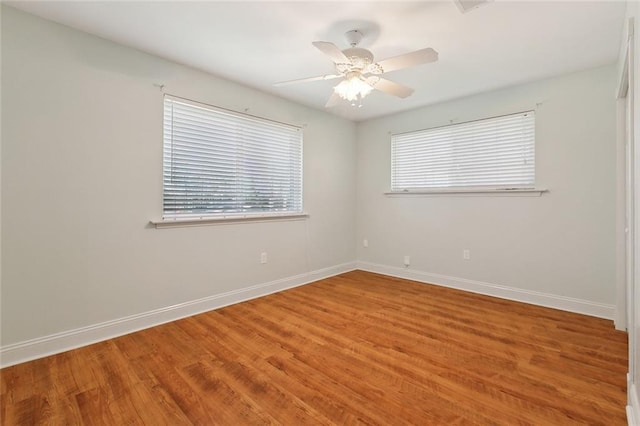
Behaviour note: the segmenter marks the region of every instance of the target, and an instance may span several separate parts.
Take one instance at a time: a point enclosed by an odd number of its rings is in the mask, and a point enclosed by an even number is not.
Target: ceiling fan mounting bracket
[[[347,42],[351,47],[355,47],[359,44],[363,37],[363,33],[361,31],[357,30],[350,30],[345,33],[345,37]]]

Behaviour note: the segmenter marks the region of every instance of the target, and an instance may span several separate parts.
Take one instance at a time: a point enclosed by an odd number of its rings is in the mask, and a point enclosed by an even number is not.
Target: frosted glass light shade
[[[374,88],[358,76],[353,77],[342,81],[334,88],[335,93],[339,95],[343,99],[352,102],[362,99],[370,93]]]

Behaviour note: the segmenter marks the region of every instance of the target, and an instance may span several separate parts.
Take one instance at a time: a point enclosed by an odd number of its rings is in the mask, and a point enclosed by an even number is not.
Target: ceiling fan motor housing
[[[362,71],[369,65],[373,62],[373,54],[366,49],[353,47],[342,51],[347,58],[349,59],[350,63],[348,64],[344,64],[346,66],[341,67],[342,64],[337,64],[338,71],[342,73],[355,70]]]

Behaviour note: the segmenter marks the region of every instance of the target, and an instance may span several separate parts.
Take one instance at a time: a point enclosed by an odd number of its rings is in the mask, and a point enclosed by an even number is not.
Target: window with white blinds
[[[165,96],[164,107],[163,194],[163,219],[267,216],[302,213],[302,132],[300,128],[179,99]]]
[[[514,114],[413,132],[393,135],[391,139],[391,155],[392,164],[391,191],[409,191],[453,189],[460,188],[495,189],[533,188],[535,184],[535,116],[533,110],[527,112]]]

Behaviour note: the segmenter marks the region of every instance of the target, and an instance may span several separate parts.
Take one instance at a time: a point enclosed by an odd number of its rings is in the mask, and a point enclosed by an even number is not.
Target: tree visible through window
[[[302,132],[300,128],[171,97],[165,96],[164,107],[163,194],[163,218],[257,216],[302,213]]]

